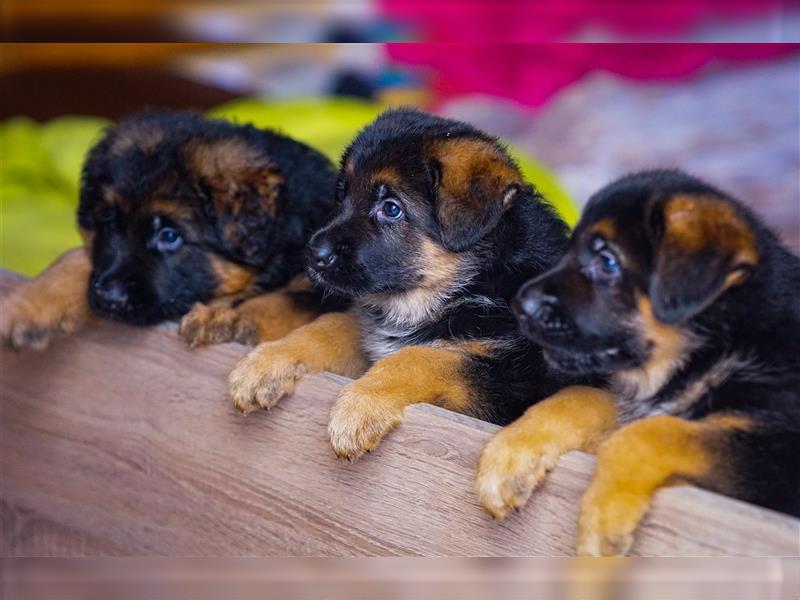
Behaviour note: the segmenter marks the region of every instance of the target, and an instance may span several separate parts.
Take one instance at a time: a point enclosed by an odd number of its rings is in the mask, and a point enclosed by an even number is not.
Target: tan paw
[[[27,286],[24,285],[0,300],[0,338],[3,344],[18,349],[44,350],[55,337],[72,332],[78,329],[82,320],[81,315],[73,307],[65,306],[62,311],[58,306],[52,306],[38,302],[27,293]]]
[[[556,465],[558,458],[557,453],[547,453],[546,449],[533,445],[522,435],[516,433],[513,424],[495,434],[483,450],[479,462],[475,487],[479,500],[486,510],[496,519],[503,519],[512,510],[516,510],[524,506],[533,491],[544,479],[547,473]]]
[[[211,306],[198,303],[181,320],[179,328],[179,336],[193,348],[213,344],[231,342],[237,342],[250,345],[257,342],[258,337],[254,325],[234,308],[226,306]]]
[[[271,408],[284,396],[293,392],[296,383],[306,372],[305,366],[292,353],[287,351],[285,344],[279,341],[262,343],[237,364],[229,376],[229,389],[234,406],[243,413],[248,413],[259,408]]]
[[[592,484],[585,494],[581,502],[577,550],[578,555],[599,556],[622,556],[629,552],[634,540],[634,532],[640,519],[641,511],[635,508],[640,504],[636,498],[628,497],[624,494],[603,494]]]
[[[375,448],[386,434],[400,423],[402,416],[402,409],[397,408],[392,402],[366,390],[356,381],[343,388],[332,409],[328,429],[331,443],[335,454],[341,458],[353,460]]]

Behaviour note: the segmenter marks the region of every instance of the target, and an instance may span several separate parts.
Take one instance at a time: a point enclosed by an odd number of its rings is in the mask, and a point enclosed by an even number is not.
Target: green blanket
[[[63,117],[42,124],[20,117],[0,123],[0,267],[29,275],[35,275],[66,249],[81,244],[76,228],[74,212],[77,204],[81,166],[87,150],[98,140],[108,121],[91,117]],[[223,105],[209,111],[209,115],[276,129],[318,148],[335,161],[358,130],[372,120],[384,108],[374,104],[346,99],[326,99],[274,102],[245,99]],[[511,149],[526,177],[538,187],[572,226],[578,216],[574,206],[547,170],[532,159]]]

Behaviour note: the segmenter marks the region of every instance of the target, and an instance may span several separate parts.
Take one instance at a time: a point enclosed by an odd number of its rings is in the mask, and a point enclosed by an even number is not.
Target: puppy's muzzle
[[[113,279],[105,279],[101,277],[96,280],[92,285],[91,292],[97,306],[102,309],[111,312],[118,312],[125,309],[129,303],[129,298],[124,286],[119,280]]]
[[[318,271],[324,271],[334,266],[338,260],[339,256],[333,244],[327,240],[312,241],[307,248],[307,259],[309,266]]]
[[[539,334],[557,335],[569,333],[572,329],[568,320],[565,319],[559,306],[559,301],[557,297],[546,292],[541,285],[529,285],[523,287],[512,302],[511,309],[517,318],[524,333],[529,336]]]
[[[546,294],[541,290],[537,288],[524,290],[512,301],[512,309],[519,320],[525,322],[531,320],[546,321],[552,318],[555,313],[555,309],[557,300],[554,296]]]

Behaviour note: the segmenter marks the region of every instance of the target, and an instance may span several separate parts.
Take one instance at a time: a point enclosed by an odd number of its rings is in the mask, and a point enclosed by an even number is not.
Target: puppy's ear
[[[676,196],[655,207],[651,219],[654,235],[660,237],[649,292],[655,317],[665,323],[676,323],[694,316],[711,304],[727,289],[743,282],[759,261],[754,232],[729,201],[713,196]]]
[[[465,138],[458,138],[437,143],[432,149],[432,159],[429,166],[436,200],[436,214],[441,233],[443,245],[449,250],[456,252],[464,251],[474,245],[496,226],[505,210],[510,206],[524,184],[521,175],[516,167],[500,148],[484,140]]]
[[[281,209],[285,180],[278,166],[262,151],[244,140],[233,138],[215,141],[195,140],[186,145],[188,164],[200,184],[210,191],[211,202],[207,209],[224,250],[237,260],[250,264],[257,264],[265,258],[271,243],[270,227]]]

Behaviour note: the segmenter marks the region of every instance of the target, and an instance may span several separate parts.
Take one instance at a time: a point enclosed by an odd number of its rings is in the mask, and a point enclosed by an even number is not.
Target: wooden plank
[[[524,510],[497,524],[478,506],[472,487],[475,462],[494,426],[430,406],[411,406],[402,425],[372,454],[352,464],[335,459],[325,434],[329,409],[344,379],[329,374],[303,381],[295,395],[271,411],[243,417],[234,411],[227,397],[226,380],[229,370],[246,349],[234,344],[196,350],[184,348],[170,328],[139,329],[108,323],[56,343],[44,353],[2,351],[0,449],[2,476],[2,542],[4,555],[313,555],[336,556],[397,555],[565,555],[574,551],[578,500],[592,473],[593,458],[576,452],[564,457],[549,479]],[[635,554],[706,555],[792,555],[800,553],[799,521],[692,487],[661,490],[633,548]]]

